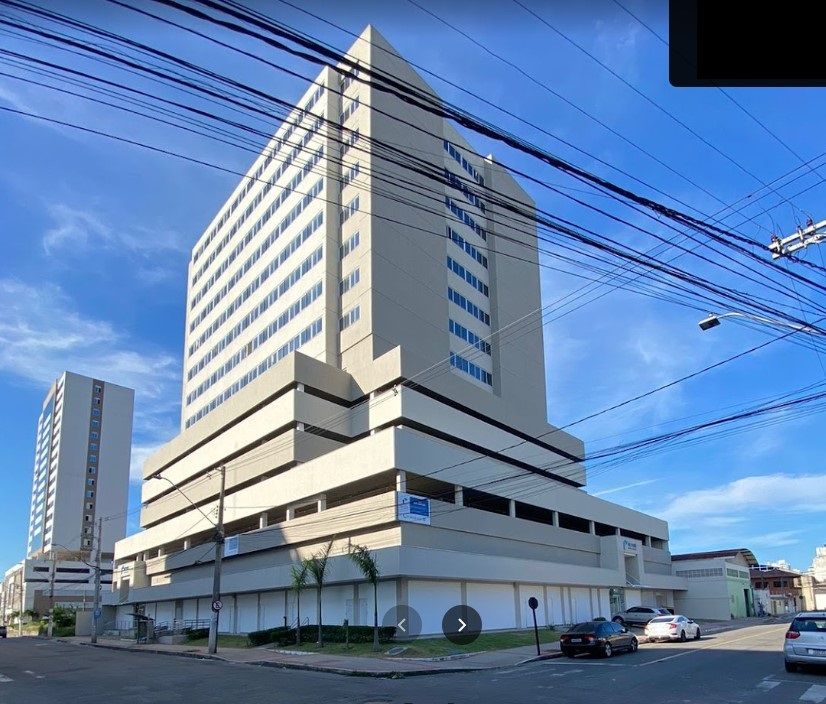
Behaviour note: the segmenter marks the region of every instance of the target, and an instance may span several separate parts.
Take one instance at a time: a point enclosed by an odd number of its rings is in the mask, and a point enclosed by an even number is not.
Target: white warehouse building
[[[547,424],[540,286],[534,223],[501,207],[503,197],[532,212],[532,200],[505,169],[476,153],[446,121],[377,88],[373,71],[387,72],[437,101],[435,93],[374,29],[368,27],[348,54],[362,67],[355,75],[343,66],[325,68],[196,243],[189,268],[181,432],[145,462],[140,532],[116,543],[113,585],[122,618],[138,609],[158,621],[209,619],[220,466],[226,471],[225,534],[231,537],[223,564],[221,630],[240,633],[296,622],[289,567],[334,541],[322,603],[324,623],[372,624],[373,593],[346,555],[354,544],[374,550],[381,572],[378,612],[406,604],[421,613],[423,633],[438,633],[445,610],[462,603],[475,607],[486,630],[526,627],[530,618],[527,598],[537,596],[540,623],[561,624],[603,616],[637,604],[669,606],[686,581],[672,575],[666,522],[586,494],[582,441]],[[425,162],[444,182],[404,168],[387,145]],[[307,598],[301,614],[316,618]]]

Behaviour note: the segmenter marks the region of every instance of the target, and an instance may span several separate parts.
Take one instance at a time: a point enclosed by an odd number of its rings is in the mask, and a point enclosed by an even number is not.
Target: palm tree
[[[317,609],[318,639],[317,643],[319,647],[323,647],[322,630],[322,591],[327,565],[333,543],[331,539],[323,549],[305,561],[306,568],[313,578],[316,584],[317,594]]]
[[[300,595],[301,591],[306,585],[308,575],[306,562],[303,561],[297,565],[291,565],[291,576],[292,582],[291,587],[296,595],[296,612],[297,616],[296,637],[296,644],[301,645],[300,624]]]
[[[374,593],[374,626],[373,651],[380,651],[379,638],[378,613],[378,603],[377,588],[380,574],[375,557],[367,547],[359,545],[352,545],[349,556],[363,574],[366,580],[372,584]]]

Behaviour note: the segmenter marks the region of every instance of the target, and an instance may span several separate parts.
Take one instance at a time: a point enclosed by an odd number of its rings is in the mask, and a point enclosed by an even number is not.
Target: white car
[[[673,640],[686,641],[689,639],[699,640],[701,636],[700,626],[692,620],[682,615],[673,615],[656,617],[649,622],[645,629],[645,634],[651,641],[664,640]]]
[[[799,666],[810,665],[821,665],[826,664],[826,611],[799,612],[794,618],[785,635],[784,650],[786,672],[795,672]]]

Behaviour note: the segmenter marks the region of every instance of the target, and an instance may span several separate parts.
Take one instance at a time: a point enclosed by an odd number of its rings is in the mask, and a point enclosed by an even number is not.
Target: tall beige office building
[[[534,224],[497,205],[504,198],[531,212],[532,200],[506,170],[477,154],[449,123],[378,88],[369,71],[384,71],[437,99],[435,93],[374,28],[367,28],[349,51],[362,68],[356,75],[341,67],[324,69],[196,243],[189,268],[181,432],[144,464],[142,531],[117,543],[114,581],[123,616],[140,604],[156,621],[208,618],[219,467],[225,465],[227,557],[224,563],[222,630],[244,632],[296,620],[289,566],[334,540],[324,603],[324,622],[372,623],[373,595],[345,554],[356,543],[375,551],[380,564],[379,612],[407,604],[421,612],[423,633],[438,632],[446,609],[462,603],[476,607],[487,629],[522,627],[530,620],[527,598],[538,597],[540,622],[558,624],[610,613],[633,603],[671,605],[684,580],[672,576],[666,523],[586,494],[582,442],[546,423],[544,345],[538,314],[541,304]],[[419,172],[403,168],[414,158]]]

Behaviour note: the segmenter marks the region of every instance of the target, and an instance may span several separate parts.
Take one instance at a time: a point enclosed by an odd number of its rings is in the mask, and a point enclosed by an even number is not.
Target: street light
[[[726,318],[735,317],[742,318],[756,322],[784,327],[796,331],[822,335],[826,334],[821,330],[808,325],[797,325],[788,323],[784,321],[740,312],[733,311],[722,314],[717,314],[711,313],[705,318],[699,321],[699,326],[702,331],[706,331],[720,325],[722,319]]]
[[[222,606],[220,595],[221,567],[223,554],[224,532],[223,520],[224,510],[225,476],[225,466],[221,465],[219,469],[220,475],[220,485],[217,524],[195,504],[191,501],[176,483],[166,477],[157,474],[153,479],[162,479],[166,481],[176,490],[215,527],[215,550],[212,599],[212,610],[209,633],[208,646],[208,654],[215,654],[217,650],[217,643],[219,619],[219,612]]]

